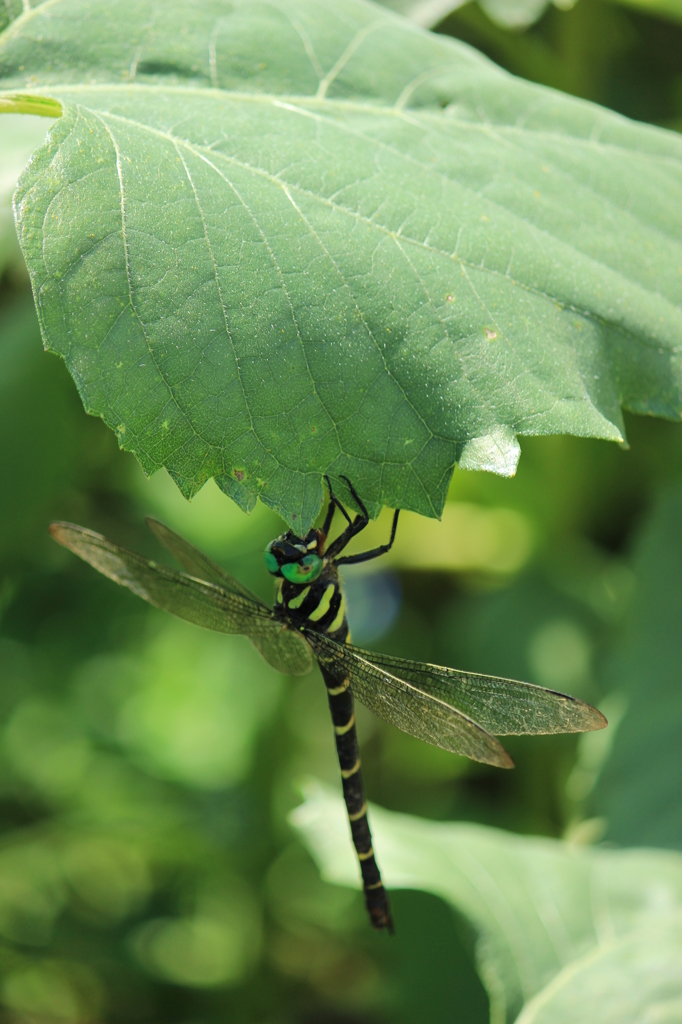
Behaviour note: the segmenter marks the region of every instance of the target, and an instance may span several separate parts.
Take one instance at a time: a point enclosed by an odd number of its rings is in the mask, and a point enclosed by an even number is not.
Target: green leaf
[[[491,1024],[513,1020],[520,1009],[571,965],[603,947],[605,953],[622,937],[682,910],[682,856],[669,852],[649,850],[615,850],[582,848],[545,838],[519,836],[482,825],[433,822],[374,808],[369,812],[374,844],[387,888],[423,889],[441,897],[468,919],[478,934],[477,957],[479,972],[491,999]],[[292,824],[318,864],[325,880],[358,887],[358,870],[349,837],[345,808],[341,796],[315,785],[306,788],[307,799],[291,816]]]
[[[682,733],[682,688],[679,681],[682,656],[682,492],[678,488],[663,497],[644,527],[637,544],[634,563],[637,585],[633,609],[614,653],[605,670],[605,683],[624,696],[628,707],[616,733],[609,757],[599,778],[594,795],[594,808],[608,820],[607,838],[627,845],[652,845],[682,848],[682,778],[680,770],[680,740]]]
[[[582,1024],[593,1017],[595,1007],[599,1007],[599,1024],[640,1024],[644,1021],[672,1024],[680,1019],[682,1008],[682,916],[675,916],[600,946],[561,971],[551,983],[529,1003],[517,1020],[517,1024]]]
[[[17,224],[47,346],[64,357],[89,412],[102,416],[149,474],[164,464],[187,497],[211,477],[246,509],[260,497],[302,531],[314,519],[322,499],[322,473],[347,474],[375,513],[382,503],[434,516],[441,512],[454,464],[512,474],[519,455],[517,435],[565,433],[619,440],[624,436],[620,407],[679,419],[682,403],[680,356],[682,329],[682,139],[508,76],[462,43],[432,35],[361,0],[203,1],[188,20],[186,4],[156,0],[51,0],[16,17],[0,37],[0,99],[8,110],[59,102],[65,112],[22,177],[15,198]]]

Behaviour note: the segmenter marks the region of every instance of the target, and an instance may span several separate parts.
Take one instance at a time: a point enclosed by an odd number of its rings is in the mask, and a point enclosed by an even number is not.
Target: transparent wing
[[[605,717],[595,708],[574,697],[535,685],[503,678],[462,672],[455,669],[417,662],[356,649],[355,653],[435,699],[461,711],[494,735],[572,733],[603,729],[607,724]]]
[[[146,521],[147,525],[161,543],[177,560],[181,564],[188,574],[196,578],[209,581],[216,584],[222,588],[255,603],[265,607],[257,597],[219,565],[213,561],[171,529],[155,519],[148,517]]]
[[[106,576],[155,606],[196,624],[221,632],[261,634],[282,628],[270,611],[261,603],[230,593],[213,583],[197,579],[142,557],[109,541],[101,535],[73,524],[52,523],[49,530],[56,541],[69,549]]]
[[[278,622],[278,633],[273,631],[255,637],[250,633],[246,634],[249,640],[267,662],[273,667],[284,674],[293,675],[305,675],[312,669],[313,661],[310,649],[300,635],[287,628],[282,629]]]
[[[271,617],[271,613],[261,601],[236,579],[200,551],[169,528],[153,518],[147,518],[146,523],[158,539],[191,576],[214,583],[221,588],[260,607]],[[301,636],[290,630],[282,630],[280,625],[278,631],[258,634],[244,631],[249,640],[270,665],[283,673],[296,675],[308,673],[312,667],[312,659],[310,649]]]
[[[216,631],[247,636],[271,663],[284,672],[307,671],[311,665],[310,653],[302,637],[285,628],[265,605],[253,598],[233,593],[214,583],[197,579],[144,558],[109,541],[101,535],[70,523],[52,523],[49,530],[56,541],[69,549],[100,572],[153,605],[190,622]]]
[[[498,740],[469,716],[445,701],[425,691],[416,685],[371,662],[369,653],[349,646],[338,644],[326,637],[307,630],[305,636],[323,669],[340,683],[349,679],[354,696],[380,717],[405,732],[427,742],[475,760],[506,768],[513,768],[513,762]]]

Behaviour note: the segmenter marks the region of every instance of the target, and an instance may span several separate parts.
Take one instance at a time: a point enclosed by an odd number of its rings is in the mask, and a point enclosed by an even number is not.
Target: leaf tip
[[[515,475],[520,455],[520,446],[513,429],[503,425],[495,425],[484,435],[471,438],[464,443],[457,461],[460,469],[486,471],[510,478]]]

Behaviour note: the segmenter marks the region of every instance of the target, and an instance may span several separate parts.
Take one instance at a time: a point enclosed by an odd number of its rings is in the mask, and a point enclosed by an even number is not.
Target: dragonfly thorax
[[[346,606],[337,570],[333,565],[326,563],[323,571],[317,579],[308,584],[303,585],[290,582],[286,577],[282,579],[277,595],[275,611],[286,620],[293,629],[307,628],[319,633],[326,634],[341,643],[345,642],[348,632],[348,628],[345,614]]]
[[[293,629],[298,630],[307,628],[331,636],[339,642],[345,642],[348,634],[348,628],[345,616],[345,604],[335,563],[333,559],[323,557],[326,531],[313,529],[302,539],[290,531],[272,541],[267,547],[264,554],[266,566],[270,572],[281,580],[275,606],[276,614],[284,618]]]

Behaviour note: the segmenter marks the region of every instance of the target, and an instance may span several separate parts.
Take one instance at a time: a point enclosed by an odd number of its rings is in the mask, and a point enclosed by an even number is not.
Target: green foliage
[[[0,434],[2,441],[2,460],[1,477],[4,482],[0,513],[0,558],[20,563],[22,558],[33,555],[38,562],[44,559],[48,546],[43,536],[45,523],[71,488],[82,480],[87,463],[92,459],[92,444],[108,446],[105,440],[93,433],[93,425],[82,420],[76,397],[67,385],[66,375],[55,359],[46,359],[42,352],[39,330],[30,296],[20,292],[2,306],[2,328],[0,334]]]
[[[49,124],[44,120],[28,116],[17,116],[3,119],[1,132],[2,146],[0,153],[0,278],[8,270],[13,272],[24,271],[24,264],[18,247],[11,206],[11,199],[18,177],[34,151],[44,140]]]
[[[7,110],[64,108],[47,141],[23,176],[15,197],[18,227],[47,346],[65,358],[88,411],[102,416],[149,474],[164,464],[187,497],[211,477],[246,509],[259,497],[304,530],[321,507],[321,473],[348,473],[372,507],[399,505],[434,517],[442,509],[453,464],[513,474],[519,451],[516,435],[565,432],[619,440],[623,435],[620,407],[671,417],[680,416],[679,346],[681,162],[680,139],[512,78],[453,40],[428,35],[358,0],[223,5],[206,0],[187,24],[184,5],[63,1],[18,14],[0,38],[1,101]]]
[[[520,35],[506,31],[487,17],[476,4],[469,4],[455,11],[444,23],[443,28],[479,49],[511,72],[606,106],[630,117],[669,127],[680,127],[679,73],[682,44],[682,24],[648,17],[636,5],[624,7],[607,0],[588,0],[563,13],[550,6],[539,22],[529,31]]]
[[[567,437],[526,438],[516,478],[454,471],[442,523],[405,515],[391,559],[370,575],[352,568],[345,575],[355,640],[388,652],[563,688],[603,707],[611,728],[584,738],[513,739],[514,772],[498,772],[420,743],[359,711],[363,764],[372,801],[395,812],[417,815],[419,836],[452,826],[491,861],[499,890],[515,895],[511,909],[529,928],[519,945],[538,960],[515,962],[493,916],[497,893],[457,890],[453,871],[445,898],[417,889],[391,891],[398,931],[391,943],[368,932],[358,892],[327,883],[286,824],[302,773],[339,786],[324,689],[317,677],[282,681],[243,643],[176,625],[96,576],[53,545],[45,530],[51,517],[80,521],[151,557],[164,557],[141,519],[155,514],[218,560],[268,602],[272,595],[261,552],[282,521],[260,502],[248,518],[210,482],[187,504],[164,472],[147,481],[99,420],[86,418],[64,366],[40,352],[40,331],[23,275],[15,265],[0,286],[0,1011],[13,1024],[188,1024],[424,1024],[487,1024],[489,1004],[470,955],[478,926],[489,939],[477,949],[501,995],[544,985],[522,1010],[524,1022],[601,1020],[677,1020],[679,979],[667,982],[671,956],[679,963],[678,853],[613,848],[613,844],[680,846],[678,626],[682,595],[679,532],[682,438],[678,425],[626,415],[630,449]],[[682,126],[682,37],[676,25],[603,0],[581,0],[571,12],[551,8],[533,30],[512,34],[495,26],[470,3],[443,26],[526,78],[552,84],[646,121]],[[0,117],[0,171],[7,214],[15,135],[38,145],[47,121]],[[175,94],[170,70],[139,56],[137,86]],[[600,940],[590,928],[586,877],[611,894],[621,911],[610,932],[608,906],[590,904]],[[87,5],[78,10],[79,71],[87,85],[92,63]],[[37,59],[62,24],[52,1],[31,44]],[[422,855],[412,833],[396,852],[377,837],[377,856],[415,863]],[[108,51],[117,54],[122,20],[112,5]],[[497,73],[469,51],[440,39],[448,53],[469,54],[470,67]],[[12,109],[35,108],[37,94],[54,95],[42,81]],[[3,26],[29,5],[9,0],[0,10]],[[93,285],[95,317],[110,278],[104,273]],[[660,193],[661,210],[676,215],[673,191]],[[386,540],[387,522],[372,523],[372,544]],[[152,34],[167,54],[163,16]],[[452,905],[466,894],[470,923]],[[266,68],[234,68],[258,82]],[[621,903],[631,868],[633,903]],[[610,188],[622,180],[614,157]],[[544,887],[524,884],[535,869]],[[612,848],[588,847],[605,835]],[[272,58],[287,49],[282,34]],[[499,123],[484,129],[498,141]]]
[[[210,484],[188,506],[164,474],[145,482],[130,458],[120,457],[101,423],[86,419],[58,362],[40,357],[37,327],[26,295],[2,304],[1,370],[10,382],[8,418],[38,395],[39,434],[5,433],[0,472],[8,480],[24,459],[41,468],[35,479],[21,474],[23,509],[5,500],[0,507],[4,615],[0,624],[0,821],[0,961],[4,1011],[29,1024],[39,1015],[52,1024],[139,1020],[136,1006],[169,1023],[268,1020],[298,1023],[311,1006],[323,1021],[346,1014],[364,1024],[421,1024],[423,1013],[462,1024],[484,1024],[486,1002],[445,904],[418,892],[391,892],[399,928],[394,944],[380,943],[368,930],[355,892],[326,884],[285,827],[297,775],[312,772],[336,786],[338,781],[323,685],[315,677],[282,684],[246,644],[173,623],[49,548],[44,529],[50,514],[79,519],[156,558],[161,553],[141,523],[142,512],[155,514],[188,535],[268,599],[262,547],[278,528],[276,516],[260,505],[249,520]],[[562,686],[590,700],[600,699],[597,665],[613,646],[637,580],[623,556],[608,552],[638,519],[632,509],[667,476],[682,476],[682,444],[677,426],[634,420],[628,424],[633,450],[563,439],[529,441],[516,479],[457,473],[441,532],[453,559],[440,570],[419,546],[398,549],[404,593],[399,623],[380,643],[391,651]],[[516,741],[514,772],[498,773],[447,755],[359,715],[366,775],[375,801],[429,818],[468,819],[496,826],[501,850],[491,849],[496,883],[510,885],[542,868],[576,947],[588,916],[584,880],[593,852],[545,842],[506,835],[500,826],[552,835],[594,828],[579,821],[585,800],[565,796],[564,783],[574,770],[574,740]],[[650,865],[649,904],[666,910],[668,892],[659,854],[595,851],[600,865]],[[530,949],[548,975],[563,965],[558,931],[550,950],[538,919],[521,900]],[[353,629],[369,628],[373,612],[369,582],[348,571]],[[509,533],[507,509],[526,552],[510,567],[485,558]],[[507,946],[488,942],[497,972],[519,986]],[[471,909],[495,938],[489,907],[477,902]],[[421,849],[405,834],[400,856],[421,861]],[[551,867],[574,863],[563,887]],[[474,555],[457,569],[458,545],[464,542]],[[393,853],[378,832],[377,848],[384,863]],[[671,571],[669,599],[674,608],[679,578]],[[648,675],[640,673],[630,684],[646,694]],[[418,522],[407,519],[408,535],[416,541]],[[49,372],[49,391],[38,389],[42,372]],[[21,376],[9,373],[23,355]],[[632,892],[642,893],[637,870]]]
[[[508,29],[525,28],[538,20],[548,7],[550,0],[479,0],[480,7],[496,24]],[[464,6],[469,0],[411,0],[379,0],[386,6],[424,27],[433,28],[454,12]],[[564,10],[573,6],[573,0],[562,0],[555,5]]]
[[[498,25],[505,29],[524,29],[533,24],[545,13],[550,5],[550,0],[478,0],[481,9]],[[416,25],[420,25],[427,29],[433,29],[449,15],[470,3],[470,0],[379,0],[382,5],[412,20]],[[647,12],[661,15],[682,23],[682,3],[678,0],[618,0],[616,1]],[[570,10],[574,5],[574,0],[553,0],[555,6],[562,10]]]
[[[551,2],[562,11],[569,10],[575,6],[575,0],[478,0],[480,7],[491,20],[503,28],[510,29],[526,28],[539,20],[547,10]],[[408,18],[417,24],[429,28],[434,28],[454,12],[466,5],[470,4],[470,0],[378,0],[386,7]],[[678,0],[616,0],[629,6],[673,20],[682,21],[682,3]]]
[[[607,686],[623,695],[625,712],[594,795],[594,808],[608,820],[608,837],[619,844],[682,848],[682,806],[679,799],[680,763],[680,723],[682,719],[682,690],[680,686],[682,595],[679,582],[682,576],[682,493],[677,489],[657,506],[639,540],[634,565],[637,578],[637,596],[621,640],[604,670]]]
[[[678,0],[619,0],[617,1],[644,12],[660,15],[666,18],[677,21],[682,21],[682,3]]]
[[[612,1020],[636,1020],[636,1007],[650,998],[654,980],[670,998],[682,998],[678,953],[682,936],[682,856],[657,852],[578,849],[552,840],[515,836],[482,826],[426,822],[373,808],[371,818],[376,848],[381,850],[382,872],[389,888],[419,888],[438,894],[465,915],[479,933],[476,958],[491,999],[491,1024],[514,1020],[522,1005],[529,1002],[518,1023],[539,1020],[588,1020],[598,984],[607,986],[610,972],[624,970],[629,959],[648,947],[654,972],[640,959],[637,975],[630,974],[631,992],[623,993],[627,1014]],[[320,865],[325,879],[357,886],[357,868],[344,837],[347,833],[343,802],[335,792],[313,788],[290,819]],[[575,974],[574,987],[567,991],[566,980]],[[594,960],[597,950],[609,966]],[[657,905],[652,907],[652,892],[657,892]],[[553,1006],[557,1016],[543,1016]]]
[[[682,917],[677,915],[608,942],[564,969],[549,986],[530,1003],[518,1019],[518,1024],[581,1024],[598,1006],[601,1021],[605,1024],[632,1024],[644,1020],[674,1021],[679,1015],[680,1004],[679,967],[682,950]]]

